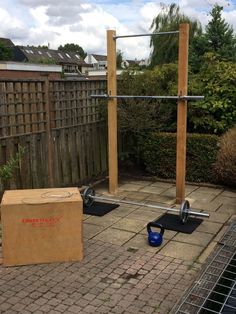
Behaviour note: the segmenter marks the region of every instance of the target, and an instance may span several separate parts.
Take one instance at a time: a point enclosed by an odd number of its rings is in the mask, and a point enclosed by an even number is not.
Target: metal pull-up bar
[[[165,32],[159,32],[153,33],[139,34],[127,35],[123,35],[113,36],[113,39],[125,38],[136,37],[144,37],[148,36],[150,37],[154,36],[161,35],[176,34],[180,32],[178,31],[169,31]]]

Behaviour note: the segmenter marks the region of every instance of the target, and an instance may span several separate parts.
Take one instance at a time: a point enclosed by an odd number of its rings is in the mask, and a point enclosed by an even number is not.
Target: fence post
[[[47,76],[44,82],[45,101],[46,121],[46,143],[47,147],[48,167],[48,182],[50,187],[53,187],[54,185],[54,180],[53,161],[53,147],[51,129],[51,123],[50,104],[50,98],[49,94],[50,90],[49,79]]]
[[[117,99],[113,98],[108,100],[108,144],[109,178],[109,192],[112,194],[116,194],[118,189],[118,169],[117,136]],[[108,30],[107,33],[107,88],[109,96],[113,96],[117,95],[116,67],[116,41],[114,37],[117,33],[113,30]]]
[[[177,139],[176,162],[176,203],[180,204],[185,198],[185,186],[186,164],[186,144],[187,122],[187,100],[178,100],[177,119]],[[178,71],[178,95],[181,96],[187,95],[188,91],[188,53],[189,31],[189,24],[185,23],[186,24],[180,24],[179,31],[179,48]]]

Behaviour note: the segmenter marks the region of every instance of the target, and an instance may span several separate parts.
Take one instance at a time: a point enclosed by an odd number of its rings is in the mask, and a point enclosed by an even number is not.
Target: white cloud
[[[22,21],[9,14],[7,11],[1,8],[0,9],[0,18],[1,24],[0,33],[0,37],[14,38],[21,39],[28,36],[30,34],[29,33],[26,26]]]
[[[226,19],[228,23],[232,26],[235,31],[236,34],[236,10],[234,10],[232,11],[223,12],[222,16]]]
[[[40,45],[49,43],[52,48],[56,49],[59,45],[69,43],[76,43],[83,47],[85,51],[96,53],[106,53],[106,29],[115,29],[118,34],[126,34],[149,33],[152,21],[161,10],[160,2],[144,0],[117,1],[95,0],[86,1],[80,0],[9,0],[8,5],[1,6],[0,13],[1,25],[0,36],[10,38],[15,44],[30,45]],[[117,40],[117,48],[121,50],[127,58],[141,58],[148,57],[150,49],[149,46],[150,38],[146,37],[122,39]],[[211,10],[214,0],[180,0],[178,3],[185,14],[193,18],[199,19],[202,24],[206,25],[210,17],[206,14]],[[219,0],[218,3],[227,7],[222,16],[236,29],[236,11],[233,6],[232,2],[225,0]],[[173,1],[162,1],[168,3]]]

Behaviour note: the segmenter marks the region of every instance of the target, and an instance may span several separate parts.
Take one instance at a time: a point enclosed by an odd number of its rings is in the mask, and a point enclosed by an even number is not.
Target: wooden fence
[[[75,185],[80,184],[93,177],[105,172],[107,168],[107,136],[106,127],[100,116],[100,109],[97,100],[90,98],[90,94],[104,93],[106,86],[106,81],[68,81],[62,80],[52,81],[46,80],[0,80],[0,165],[4,164],[18,151],[20,146],[24,147],[25,151],[13,178],[8,183],[0,182],[0,189],[9,188],[37,188]]]

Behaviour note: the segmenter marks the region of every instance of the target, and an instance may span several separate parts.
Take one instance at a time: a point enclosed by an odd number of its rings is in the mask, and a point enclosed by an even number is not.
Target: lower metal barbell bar
[[[149,204],[136,202],[134,201],[124,200],[109,198],[101,196],[97,196],[95,195],[95,191],[92,187],[87,187],[82,193],[81,191],[81,196],[83,200],[85,206],[88,207],[92,206],[95,200],[107,201],[109,202],[118,204],[121,203],[132,205],[141,206],[151,208],[164,210],[172,212],[176,212],[179,213],[180,221],[184,224],[187,222],[189,215],[193,216],[204,217],[209,217],[208,213],[192,211],[190,207],[190,203],[186,200],[182,203],[180,209],[161,206],[157,205],[153,205]]]
[[[90,97],[92,98],[96,98],[115,99],[147,99],[172,100],[203,100],[204,98],[204,96],[187,96],[189,95],[181,96],[156,96],[138,95],[135,96],[131,95],[115,95],[113,96],[105,94],[91,94]]]

